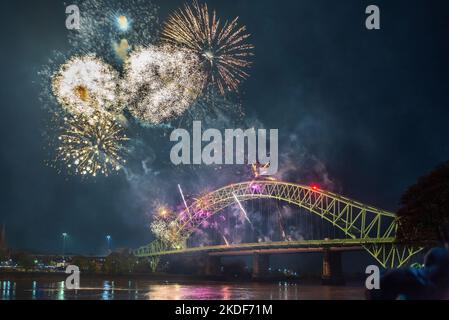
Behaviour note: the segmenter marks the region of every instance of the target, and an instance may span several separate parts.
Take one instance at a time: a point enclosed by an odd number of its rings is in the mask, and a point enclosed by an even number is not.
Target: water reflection
[[[0,288],[2,293],[1,298],[2,296],[2,300],[7,300],[14,299],[15,291],[13,288],[14,287],[15,289],[15,283],[11,283],[11,281],[0,281]]]
[[[59,281],[58,293],[57,297],[59,297],[56,299],[60,300],[64,300],[65,292],[65,283],[66,282],[62,281],[60,283]]]
[[[217,285],[219,284],[199,285],[182,285],[176,284],[172,285],[164,284],[150,286],[145,297],[150,300],[292,300],[315,299],[322,299],[321,294],[326,298],[333,299],[361,299],[363,296],[363,290],[357,287],[353,288],[349,287],[340,290],[339,295],[328,295],[328,288],[317,285],[315,286],[301,286],[295,283],[282,282],[277,284],[256,284],[253,283]],[[330,292],[336,292],[334,288]]]
[[[319,285],[306,285],[286,282],[272,283],[220,283],[208,282],[186,283],[176,283],[126,279],[120,280],[84,279],[79,290],[65,290],[65,281],[56,281],[44,278],[35,279],[0,280],[0,300],[10,300],[14,299],[23,300],[118,300],[239,300],[295,300],[318,299],[364,299],[364,289],[360,286],[336,287],[327,287]]]
[[[37,282],[35,281],[33,281],[32,286],[32,300],[36,300],[37,284]]]
[[[103,292],[101,298],[103,300],[114,300],[114,285],[115,287],[114,281],[110,282],[111,281],[104,281],[103,284]]]

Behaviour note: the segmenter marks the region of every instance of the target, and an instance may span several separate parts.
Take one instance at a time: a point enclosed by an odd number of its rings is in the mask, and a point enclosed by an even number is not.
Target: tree
[[[124,250],[120,252],[114,252],[109,255],[105,260],[103,267],[104,272],[108,274],[127,274],[133,272],[136,265],[137,260],[135,256],[127,250]]]
[[[408,189],[401,199],[401,206],[398,212],[398,225],[397,240],[402,241],[420,243],[439,241],[442,242],[447,242],[448,238],[449,222],[449,162],[446,162],[435,169],[429,174],[420,178],[417,183]]]
[[[30,255],[26,253],[18,253],[14,259],[18,265],[27,271],[33,268],[34,266],[34,258]]]
[[[136,273],[148,273],[151,269],[151,265],[149,261],[150,260],[144,259],[140,260],[136,259],[136,263],[133,271]],[[163,266],[161,266],[159,264],[158,269],[159,269]]]
[[[71,264],[79,267],[81,272],[86,273],[96,273],[100,271],[100,269],[97,264],[93,258],[89,258],[82,256],[77,256],[72,259],[72,260]]]
[[[8,255],[6,251],[7,250],[0,249],[0,262],[4,262],[4,261],[8,260]]]
[[[91,259],[90,258],[88,265],[88,273],[99,273],[101,271],[101,267],[100,266],[95,260]]]
[[[89,260],[85,257],[81,256],[77,256],[73,258],[71,262],[72,265],[78,266],[81,272],[88,272],[89,266]]]

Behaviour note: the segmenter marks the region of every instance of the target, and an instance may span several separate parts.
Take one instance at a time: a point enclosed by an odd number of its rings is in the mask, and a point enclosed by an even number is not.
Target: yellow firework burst
[[[207,5],[203,5],[194,0],[191,6],[185,4],[184,8],[179,10],[172,14],[166,22],[162,34],[162,39],[167,42],[175,45],[182,46],[196,52],[203,61],[203,65],[207,68],[210,79],[210,81],[216,85],[222,94],[228,91],[236,91],[240,83],[249,76],[246,70],[251,64],[249,57],[253,55],[254,46],[246,42],[250,35],[246,31],[246,27],[238,25],[238,17],[230,22],[226,21],[222,25],[216,15],[215,11],[210,15]]]
[[[64,125],[61,133],[58,138],[57,160],[61,161],[66,165],[69,172],[85,176],[96,176],[101,174],[107,176],[111,173],[121,170],[126,161],[123,156],[126,152],[124,146],[124,142],[128,140],[127,136],[123,133],[123,127],[115,121],[112,117],[100,112],[96,112],[92,116],[80,115],[68,116],[64,118]]]

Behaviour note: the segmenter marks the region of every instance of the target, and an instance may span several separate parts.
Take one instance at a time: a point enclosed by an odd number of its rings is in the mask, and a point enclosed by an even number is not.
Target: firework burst
[[[186,48],[193,51],[199,56],[208,72],[210,81],[217,86],[222,94],[228,91],[237,91],[239,84],[249,76],[246,70],[251,64],[248,58],[253,55],[254,46],[246,42],[250,35],[246,31],[246,27],[238,25],[238,17],[230,22],[226,21],[222,25],[216,15],[215,10],[211,15],[206,4],[202,5],[195,0],[191,6],[186,4],[183,9],[181,9],[172,14],[167,21],[162,32],[162,38],[165,42]]]
[[[180,248],[184,246],[184,242],[185,238],[181,235],[180,230],[181,226],[176,214],[169,208],[165,206],[158,206],[156,210],[153,222],[151,224],[150,228],[152,232],[156,237],[162,241],[167,244],[172,248]]]
[[[159,124],[169,119],[183,114],[199,96],[204,86],[205,77],[199,66],[199,62],[195,55],[184,49],[179,49],[166,45],[161,47],[149,46],[145,48],[140,48],[130,54],[125,65],[125,74],[121,87],[124,101],[133,116],[145,123]]]
[[[97,112],[91,116],[81,115],[68,116],[64,118],[64,126],[61,128],[62,132],[58,138],[58,144],[56,160],[62,161],[66,166],[69,172],[75,174],[85,176],[93,176],[102,175],[107,176],[113,172],[119,171],[127,161],[122,157],[125,153],[124,142],[128,140],[127,136],[123,132],[123,128],[111,117],[105,114]]]
[[[108,112],[117,113],[121,112],[121,105],[118,98],[119,75],[113,68],[99,59],[92,55],[82,56],[83,57],[75,56],[62,65],[58,72],[53,75],[52,82],[52,90],[59,103],[70,113],[74,115],[91,115],[97,112]]]

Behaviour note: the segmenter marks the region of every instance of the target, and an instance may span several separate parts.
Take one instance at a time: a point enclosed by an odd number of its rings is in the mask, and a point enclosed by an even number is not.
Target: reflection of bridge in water
[[[175,233],[186,242],[202,225],[230,206],[257,199],[272,199],[298,207],[325,222],[344,235],[341,239],[296,240],[193,247],[189,248],[186,246],[174,248],[159,240],[139,249],[135,250],[135,255],[142,258],[148,258],[156,269],[161,256],[186,255],[207,255],[209,261],[207,265],[208,273],[212,273],[219,263],[219,257],[234,255],[253,255],[253,273],[257,275],[262,274],[268,269],[269,261],[268,256],[273,254],[307,252],[324,252],[323,267],[323,274],[330,276],[333,270],[341,270],[340,251],[365,250],[383,267],[400,267],[406,264],[421,248],[397,243],[395,239],[397,228],[397,221],[394,214],[317,188],[277,181],[256,181],[247,182],[231,185],[207,194],[196,200],[177,217]]]

